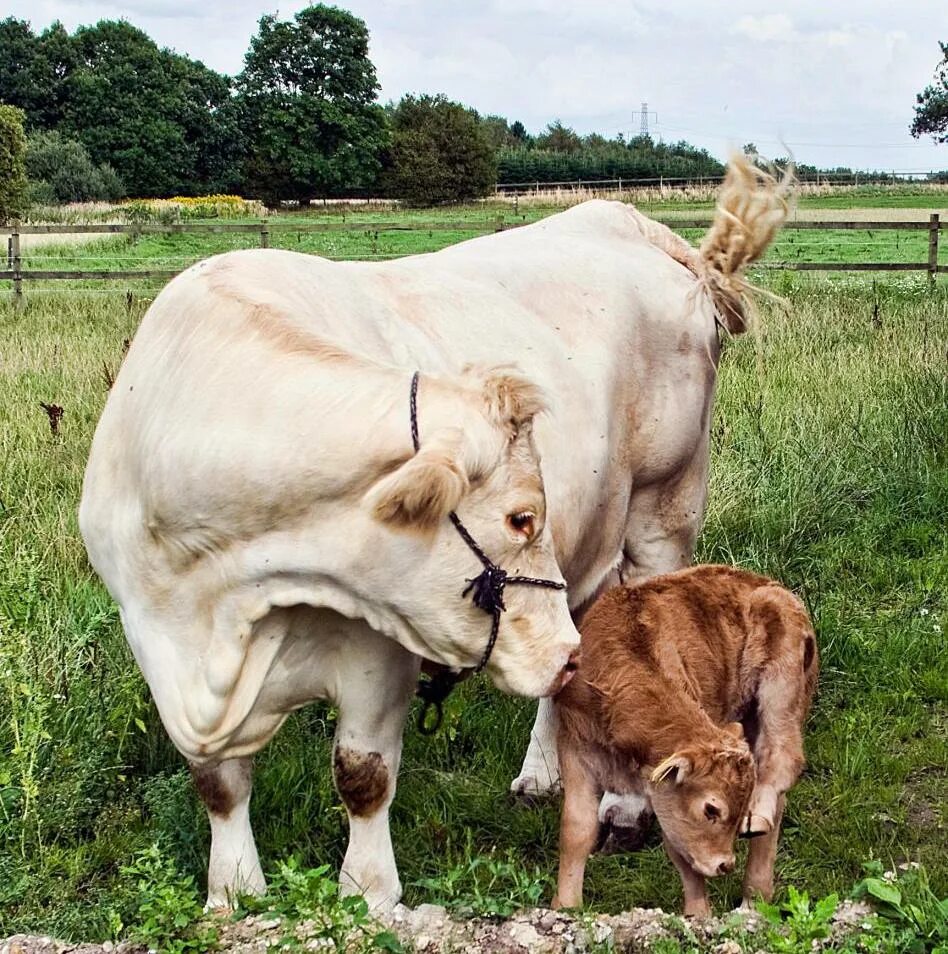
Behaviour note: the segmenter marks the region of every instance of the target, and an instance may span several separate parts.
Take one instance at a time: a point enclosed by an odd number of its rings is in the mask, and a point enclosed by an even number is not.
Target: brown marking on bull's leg
[[[692,868],[687,861],[670,843],[667,838],[663,838],[664,846],[669,857],[679,872],[682,882],[684,905],[684,916],[702,918],[712,915],[706,887],[706,879]]]
[[[240,777],[229,780],[225,778],[220,764],[210,765],[201,765],[189,764],[192,777],[196,790],[209,813],[224,818],[229,816],[236,803],[243,795],[243,788],[249,788],[252,765],[249,760],[241,760],[235,767]]]
[[[347,808],[353,816],[362,817],[372,815],[385,803],[389,788],[389,773],[381,754],[376,751],[365,753],[342,746],[337,746],[334,753],[334,776],[337,789]]]
[[[771,901],[774,891],[774,869],[781,822],[785,804],[785,797],[781,794],[777,800],[774,823],[770,831],[751,841],[743,885],[743,895],[745,906],[751,906],[754,900],[760,897],[767,902]]]

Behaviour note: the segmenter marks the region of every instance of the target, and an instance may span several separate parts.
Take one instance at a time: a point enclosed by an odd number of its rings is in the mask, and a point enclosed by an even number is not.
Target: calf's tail
[[[788,197],[795,180],[791,167],[779,179],[756,166],[745,156],[735,154],[730,160],[719,195],[712,224],[699,246],[698,277],[710,295],[720,321],[729,332],[739,335],[748,328],[747,307],[749,297],[762,291],[748,282],[744,274],[747,267],[761,257],[788,215]]]

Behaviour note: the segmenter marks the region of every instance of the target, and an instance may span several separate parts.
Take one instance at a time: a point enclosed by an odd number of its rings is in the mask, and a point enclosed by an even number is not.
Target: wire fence
[[[519,195],[540,194],[546,191],[616,191],[645,189],[676,190],[699,189],[720,184],[724,179],[724,175],[686,176],[660,176],[649,177],[588,178],[554,181],[536,180],[497,183],[494,190],[497,195]],[[824,172],[808,175],[796,173],[796,180],[799,185],[814,186],[888,186],[914,184],[944,184],[948,179],[946,171],[907,171],[893,170],[876,172],[854,171]]]
[[[440,238],[441,244],[452,244],[456,236],[491,233],[522,227],[527,221],[495,218],[459,221],[411,221],[302,223],[192,223],[156,224],[22,225],[0,228],[0,237],[7,236],[7,268],[0,271],[0,282],[10,282],[17,302],[22,299],[25,284],[38,289],[50,282],[167,281],[207,255],[238,248],[272,248],[275,240],[284,247],[302,246],[304,238],[325,243],[321,247],[304,249],[341,260],[384,261],[410,254],[418,249],[383,247],[383,239],[396,244],[421,231]],[[935,212],[925,221],[787,221],[784,233],[801,232],[800,241],[791,236],[779,247],[785,258],[761,262],[760,268],[806,271],[925,271],[933,281],[939,273],[948,272],[948,265],[939,264],[939,239],[941,230],[948,227]],[[145,236],[179,236],[189,234],[228,236],[230,248],[197,249],[140,254],[109,248],[92,255],[86,248],[58,248],[54,251],[24,250],[23,236],[125,236],[133,245]],[[865,261],[861,259],[880,250],[894,248],[901,253],[903,239],[908,253],[919,255],[916,261]],[[672,219],[666,224],[684,233],[707,229],[708,219]],[[856,256],[861,260],[833,260],[822,257],[827,252],[838,252],[845,246],[847,257]],[[346,239],[345,247],[331,244],[333,235]],[[835,244],[824,233],[844,233]]]

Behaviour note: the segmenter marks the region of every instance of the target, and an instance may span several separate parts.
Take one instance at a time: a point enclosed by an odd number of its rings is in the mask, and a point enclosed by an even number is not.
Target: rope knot
[[[503,598],[504,591],[507,581],[507,572],[500,567],[490,563],[477,577],[467,579],[467,585],[462,593],[462,597],[466,597],[470,593],[474,592],[472,598],[475,606],[492,615],[498,614],[506,609]]]

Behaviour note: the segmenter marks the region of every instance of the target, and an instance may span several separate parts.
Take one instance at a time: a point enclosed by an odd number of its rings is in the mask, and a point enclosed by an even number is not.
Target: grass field
[[[698,557],[741,564],[780,577],[804,596],[814,616],[823,657],[822,684],[807,736],[809,771],[792,793],[778,863],[780,879],[819,894],[847,890],[869,858],[922,861],[941,897],[948,891],[945,806],[948,789],[948,655],[944,650],[948,580],[948,377],[948,283],[918,276],[825,279],[784,274],[761,277],[786,298],[786,306],[764,304],[761,337],[731,341],[724,354],[714,424],[710,504]],[[207,826],[179,757],[166,740],[120,630],[116,611],[85,561],[74,518],[83,467],[107,383],[151,296],[98,285],[29,293],[18,312],[4,293],[0,308],[0,934],[39,929],[72,938],[107,937],[133,916],[135,891],[119,868],[156,839],[182,870],[203,878],[207,854]],[[410,904],[434,898],[437,888],[419,886],[495,851],[525,872],[554,873],[558,809],[554,803],[531,807],[509,802],[506,788],[519,767],[533,715],[532,704],[501,696],[480,678],[465,685],[449,705],[447,731],[429,740],[409,729],[392,823],[396,851]],[[252,812],[265,868],[295,852],[306,864],[341,862],[346,819],[332,788],[329,763],[334,713],[320,704],[296,714],[258,759]],[[636,855],[594,858],[590,866],[586,897],[593,910],[678,904],[678,879],[656,842]],[[341,257],[421,251],[467,236],[424,232],[382,236],[285,236],[289,246]],[[61,250],[117,267],[124,252],[154,263],[215,252],[201,236],[145,237],[132,247],[114,241]],[[837,232],[839,247],[823,247],[819,254],[875,257],[881,250],[856,246],[854,234]],[[714,883],[718,905],[737,896],[737,876]],[[53,435],[40,401],[65,408],[58,434]],[[914,258],[920,251],[895,242],[890,231],[883,254]],[[787,233],[774,255],[792,254],[794,240],[815,233]]]
[[[316,206],[304,213],[284,213],[271,216],[271,245],[336,258],[376,259],[431,251],[471,237],[472,231],[444,229],[445,224],[464,222],[490,233],[499,221],[509,226],[532,222],[561,210],[568,196],[558,205],[539,199],[526,199],[515,207],[510,201],[491,201],[466,207],[431,210],[398,210],[360,206]],[[794,204],[793,219],[827,221],[827,229],[782,231],[768,252],[765,262],[845,262],[922,263],[928,260],[928,230],[832,229],[831,221],[923,221],[934,210],[948,223],[948,188],[932,186],[926,189],[882,188],[837,191],[824,195],[804,195]],[[47,236],[24,237],[23,268],[40,270],[181,269],[200,259],[223,251],[259,246],[259,234],[176,234],[112,237],[95,241],[50,243]],[[674,226],[682,219],[709,219],[714,205],[708,200],[685,202],[679,197],[649,201],[647,197],[638,207]],[[313,223],[338,223],[343,220],[351,224],[365,224],[364,230],[307,234],[301,227]],[[403,231],[377,231],[379,224],[392,222],[435,225],[433,230]],[[28,281],[26,291],[68,290],[77,286],[54,281]],[[948,265],[948,231],[941,232],[939,263]],[[691,242],[700,240],[702,229],[679,229]],[[88,288],[105,290],[97,281],[83,283]],[[233,219],[234,223],[260,219]]]

